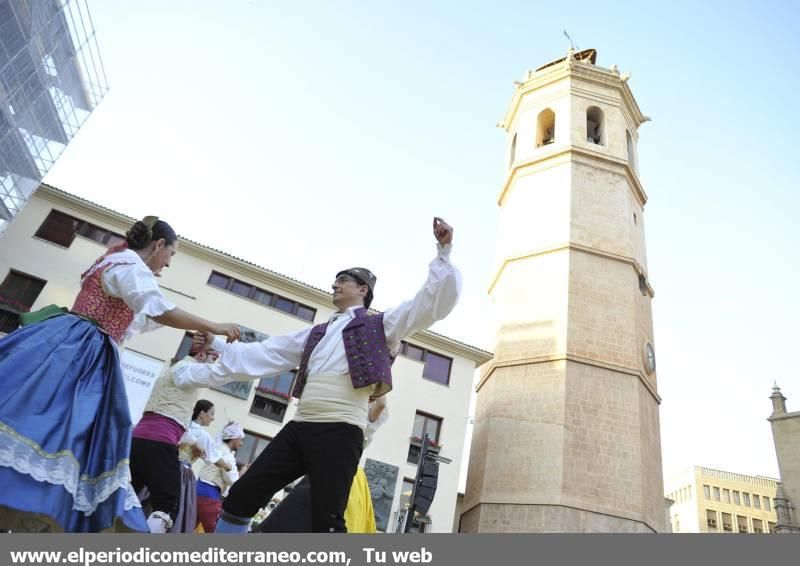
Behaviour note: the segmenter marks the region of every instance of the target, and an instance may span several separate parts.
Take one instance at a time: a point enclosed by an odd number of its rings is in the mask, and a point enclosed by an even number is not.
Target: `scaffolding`
[[[22,208],[48,171],[108,90],[107,82],[86,0],[0,0],[0,237],[13,218]]]

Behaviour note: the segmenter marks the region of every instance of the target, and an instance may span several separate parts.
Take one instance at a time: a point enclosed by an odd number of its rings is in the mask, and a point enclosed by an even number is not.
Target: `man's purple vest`
[[[387,346],[383,323],[383,314],[369,315],[364,307],[354,310],[355,318],[342,329],[342,337],[353,387],[357,389],[376,384],[374,396],[380,396],[392,390],[391,366],[394,361]],[[312,352],[325,335],[328,322],[314,326],[305,344],[297,376],[292,393],[293,397],[300,398],[304,389],[308,374],[308,362]]]

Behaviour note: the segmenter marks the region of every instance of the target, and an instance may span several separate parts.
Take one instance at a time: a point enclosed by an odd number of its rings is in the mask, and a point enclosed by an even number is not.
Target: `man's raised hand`
[[[433,217],[433,229],[434,235],[438,242],[443,246],[452,243],[453,235],[453,228],[440,217]]]

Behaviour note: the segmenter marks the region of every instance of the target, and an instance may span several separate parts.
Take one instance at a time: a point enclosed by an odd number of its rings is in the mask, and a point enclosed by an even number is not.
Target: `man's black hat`
[[[341,271],[336,274],[337,278],[342,275],[347,275],[354,278],[359,284],[367,285],[370,290],[374,292],[374,288],[377,278],[370,270],[362,267],[355,267],[347,269]]]

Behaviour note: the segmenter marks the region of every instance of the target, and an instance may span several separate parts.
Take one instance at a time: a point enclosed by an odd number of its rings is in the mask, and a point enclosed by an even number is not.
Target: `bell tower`
[[[648,120],[640,110],[627,83],[629,75],[596,66],[596,51],[588,49],[549,63],[519,81],[501,126],[507,131],[507,171],[497,200],[500,212],[496,270],[489,289],[497,328],[494,358],[481,375],[461,528],[462,532],[661,532],[665,526],[656,369],[651,308],[653,293],[648,277],[644,230],[644,209],[647,199],[639,177],[636,146],[638,126]]]

